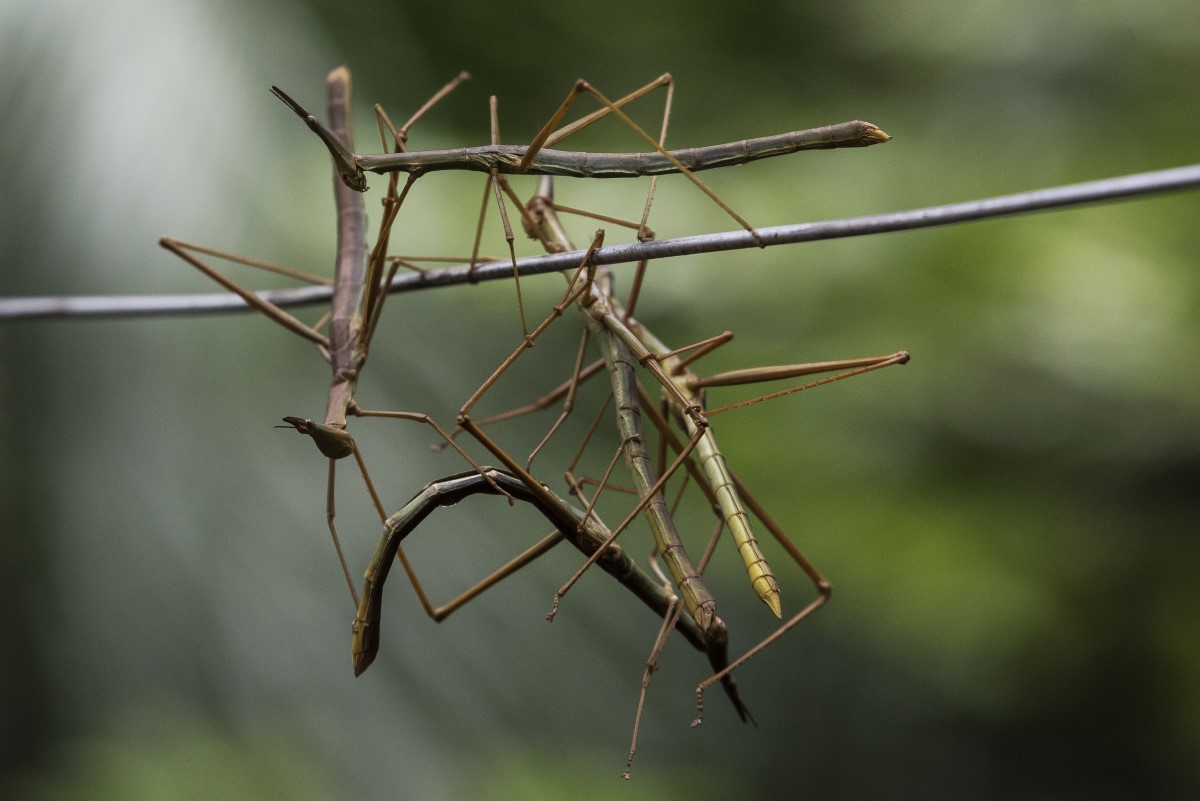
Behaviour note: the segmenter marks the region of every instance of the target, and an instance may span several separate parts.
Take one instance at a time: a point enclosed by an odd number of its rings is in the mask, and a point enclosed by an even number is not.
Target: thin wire
[[[1200,164],[900,212],[757,229],[763,247],[918,229],[1142,196],[1200,187]],[[249,307],[237,295],[217,294],[175,295],[23,297],[0,299],[0,319],[163,316],[248,311]],[[735,231],[601,248],[592,256],[598,266],[757,247],[761,245],[748,231]],[[477,264],[472,272],[469,265],[396,276],[389,287],[389,294],[511,278],[514,270],[510,261]],[[285,290],[270,290],[259,293],[266,300],[283,307],[328,304],[331,292],[328,287],[319,286]],[[577,268],[582,251],[523,258],[516,263],[522,277]]]

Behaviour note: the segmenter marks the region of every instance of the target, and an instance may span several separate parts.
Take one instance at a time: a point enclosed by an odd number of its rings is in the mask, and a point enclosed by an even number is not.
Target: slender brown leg
[[[605,111],[614,115],[665,158],[672,163],[676,170],[700,189],[742,227],[753,236],[760,246],[764,246],[756,230],[711,189],[664,147],[662,141],[657,141],[622,111],[620,105],[660,85],[668,86],[667,109],[659,139],[665,139],[667,120],[673,95],[673,81],[668,73],[632,95],[615,102],[609,99],[585,80],[577,80],[565,99],[543,128],[531,143],[515,171],[520,172],[527,170],[538,152],[544,147],[561,140],[603,115],[592,115],[573,124],[567,132],[555,137],[551,136],[559,123],[579,95],[587,93],[603,106]],[[643,234],[653,196],[654,186],[652,182],[639,234]]]
[[[652,675],[658,668],[658,660],[669,636],[676,624],[683,609],[681,600],[674,596],[668,615],[664,619],[645,665],[636,709],[630,748],[622,778],[629,780],[631,776],[631,767],[636,751],[642,714]],[[666,586],[670,587],[669,581]]]
[[[347,563],[334,520],[336,515],[335,500],[335,487],[336,459],[329,458],[326,503],[326,514],[327,524],[333,544],[355,607],[358,607],[358,595]]]
[[[782,530],[740,480],[734,475],[735,482],[742,499],[808,577],[817,591],[817,597],[772,633],[721,670],[699,684],[696,689],[697,713],[691,725],[695,727],[701,724],[703,719],[703,692],[717,682],[722,681],[736,669],[777,640],[823,605],[831,595],[831,585]]]
[[[493,168],[490,172],[478,221],[471,261],[468,270],[468,277],[472,277],[477,261],[489,191],[493,194],[498,208],[512,267],[523,337],[532,346],[529,329],[527,324],[519,273],[515,252],[515,239],[508,215],[501,186],[502,182],[497,170]],[[496,96],[491,96],[490,101],[491,145],[499,145],[499,129]],[[523,209],[523,204],[517,204]]]

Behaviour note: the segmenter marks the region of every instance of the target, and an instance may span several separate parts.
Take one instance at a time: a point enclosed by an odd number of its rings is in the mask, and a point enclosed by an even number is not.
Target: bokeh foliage
[[[349,675],[347,605],[322,524],[324,467],[307,444],[270,428],[281,414],[318,415],[327,369],[310,348],[256,317],[8,323],[0,326],[2,475],[0,795],[31,798],[396,797],[819,796],[828,798],[1187,797],[1196,793],[1200,729],[1200,547],[1195,536],[1200,478],[1200,287],[1195,194],[1055,214],[656,265],[639,315],[677,345],[731,329],[738,338],[707,362],[710,370],[911,350],[912,364],[768,405],[720,421],[732,462],[835,584],[834,602],[738,677],[761,727],[743,727],[714,697],[703,729],[686,729],[702,660],[675,642],[655,680],[633,785],[617,783],[641,669],[656,623],[597,574],[581,585],[553,627],[541,622],[550,594],[579,560],[563,551],[436,627],[399,584],[390,590],[384,655],[362,680]],[[907,208],[1195,162],[1200,13],[1194,2],[951,2],[502,4],[75,2],[17,2],[0,7],[0,200],[4,295],[211,292],[204,280],[154,247],[164,233],[321,271],[332,263],[331,203],[323,151],[265,89],[273,82],[318,108],[323,74],[343,62],[355,72],[359,143],[373,143],[369,104],[381,101],[398,120],[461,68],[476,76],[413,133],[416,148],[483,143],[488,94],[499,95],[504,141],[527,141],[577,76],[617,95],[669,69],[679,82],[670,140],[683,147],[861,117],[883,126],[896,141],[867,151],[806,154],[713,177],[713,185],[754,224],[767,225]],[[367,405],[430,411],[444,422],[517,338],[510,288],[495,286],[397,297],[362,384]],[[518,549],[542,524],[483,501],[448,512],[413,549],[440,598]],[[470,241],[480,181],[441,175],[422,180],[401,225],[414,250],[462,252]],[[428,451],[426,431],[358,424],[391,506],[460,465]],[[733,227],[691,188],[665,181],[652,224],[662,237]],[[561,381],[574,346],[569,317],[520,379],[498,392],[495,409]],[[731,566],[717,565],[714,584],[740,644],[770,627]],[[348,480],[340,508],[359,564],[369,555],[378,526]],[[638,209],[637,187],[561,185],[564,202]],[[582,144],[638,150],[633,137],[608,127]],[[798,574],[785,576],[785,603],[796,609],[806,588]],[[559,286],[545,278],[530,290],[545,306]]]

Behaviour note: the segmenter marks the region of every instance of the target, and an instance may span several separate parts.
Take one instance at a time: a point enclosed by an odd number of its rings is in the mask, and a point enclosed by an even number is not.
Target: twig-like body
[[[581,552],[588,556],[603,546],[605,550],[598,560],[599,566],[614,577],[660,617],[668,614],[673,594],[659,582],[641,570],[618,544],[606,544],[610,534],[594,516],[587,516],[543,486],[536,494],[518,478],[493,468],[484,468],[485,475],[496,483],[490,484],[481,473],[472,471],[438,480],[427,485],[407,504],[385,521],[384,534],[367,569],[364,590],[354,629],[354,659],[356,675],[364,671],[377,654],[383,586],[393,562],[393,555],[404,539],[438,506],[450,506],[473,494],[498,494],[495,486],[501,486],[513,497],[532,504]],[[710,631],[702,631],[689,616],[681,616],[675,625],[691,644],[708,655],[711,663],[718,670],[726,666],[727,635],[723,626],[712,627]],[[731,693],[735,705],[743,709],[735,693]]]
[[[541,149],[524,170],[520,165],[529,148],[516,145],[492,145],[488,146],[376,155],[355,155],[355,161],[364,170],[378,173],[403,172],[414,174],[443,170],[459,170],[588,178],[628,178],[668,174],[680,171],[674,163],[661,153],[604,153],[564,151]],[[761,159],[790,154],[803,150],[861,147],[887,142],[891,137],[871,123],[856,120],[821,127],[709,146],[668,151],[672,157],[693,172],[742,164]]]

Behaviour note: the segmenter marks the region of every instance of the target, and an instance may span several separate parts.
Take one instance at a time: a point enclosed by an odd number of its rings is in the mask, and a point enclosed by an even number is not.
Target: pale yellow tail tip
[[[777,618],[782,618],[782,612],[779,585],[771,573],[765,573],[754,578],[752,585],[755,592],[760,598],[773,612]]]
[[[762,595],[762,599],[778,618],[782,619],[782,610],[780,596],[778,590],[770,590]]]

